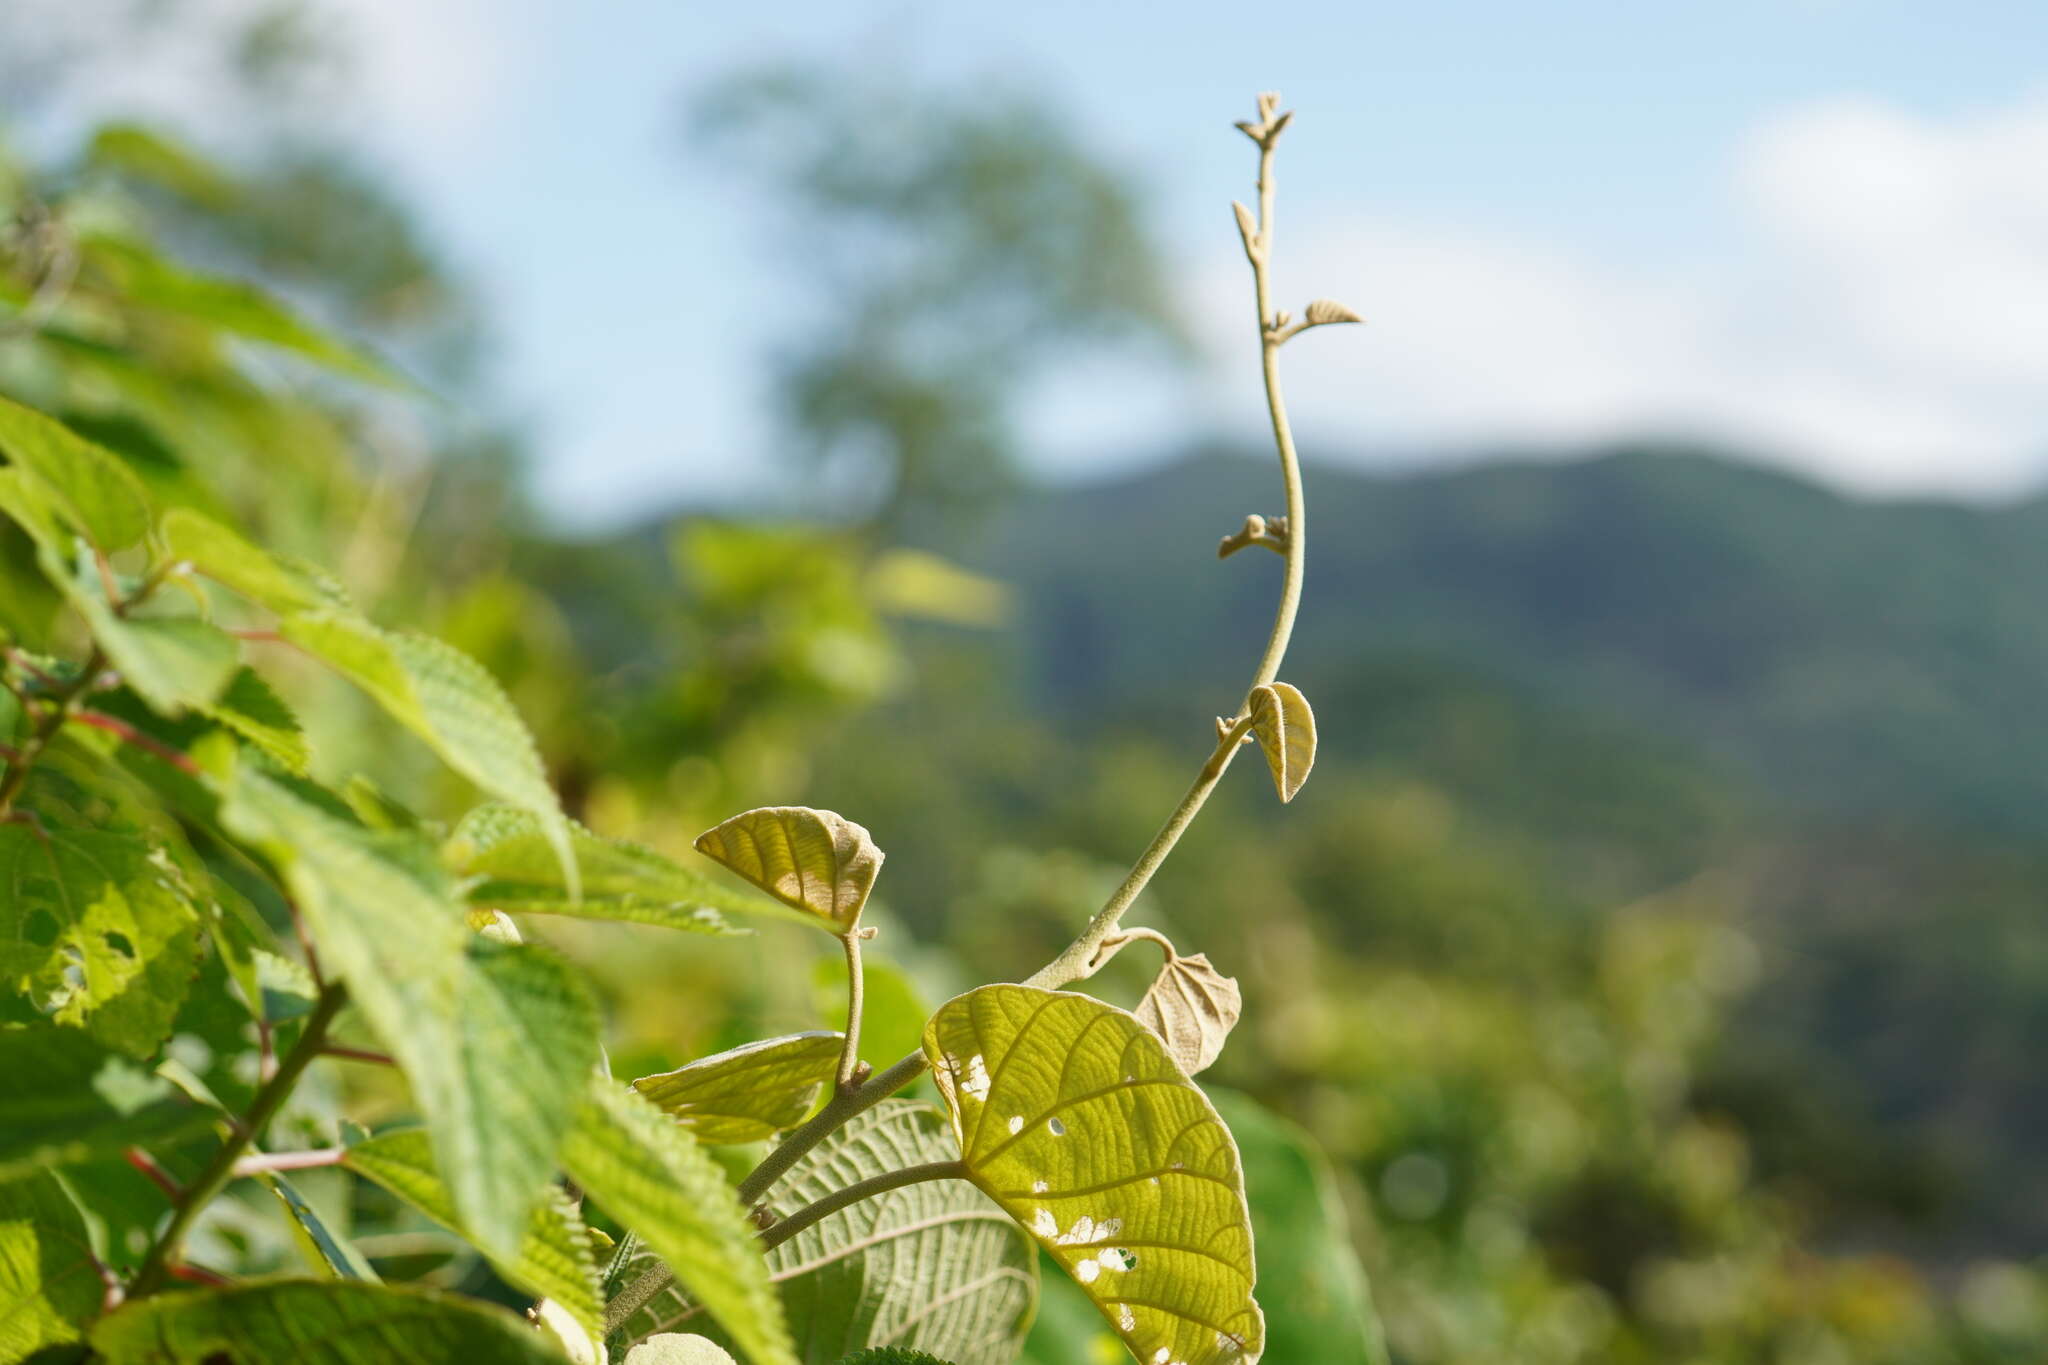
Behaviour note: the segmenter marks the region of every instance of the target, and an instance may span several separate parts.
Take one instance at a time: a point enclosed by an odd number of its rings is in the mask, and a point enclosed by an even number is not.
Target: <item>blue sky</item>
[[[1056,475],[1112,472],[1199,433],[1256,429],[1242,274],[1227,202],[1247,189],[1249,149],[1229,127],[1259,88],[1278,87],[1299,116],[1283,150],[1282,296],[1337,296],[1368,315],[1369,328],[1305,336],[1287,355],[1304,443],[1311,454],[1387,464],[1452,459],[1504,444],[1556,450],[1640,432],[1701,433],[1857,490],[1995,495],[2040,485],[2048,461],[2048,6],[1829,0],[1703,4],[851,4],[702,5],[669,0],[328,0],[335,30],[354,46],[357,81],[333,112],[415,196],[453,259],[481,288],[496,326],[499,388],[533,426],[541,491],[565,521],[601,525],[664,498],[726,497],[758,482],[774,448],[761,363],[787,299],[757,213],[681,136],[679,110],[692,88],[739,65],[790,56],[953,79],[995,77],[1048,95],[1141,185],[1213,367],[1182,378],[1093,364],[1053,378],[1033,406],[1035,458]],[[146,76],[112,71],[89,91],[94,105],[165,107],[205,124],[205,81],[158,62]],[[24,0],[69,15],[91,6]]]

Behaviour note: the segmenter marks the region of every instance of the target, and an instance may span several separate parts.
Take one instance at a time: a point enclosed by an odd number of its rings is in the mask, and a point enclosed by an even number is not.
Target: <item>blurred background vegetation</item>
[[[2048,574],[2048,505],[1861,504],[1702,449],[1641,448],[1396,478],[1310,467],[1317,538],[1290,677],[1323,717],[1318,776],[1284,813],[1251,776],[1229,782],[1139,912],[1244,982],[1246,1018],[1212,1075],[1249,1138],[1276,1362],[1334,1359],[1317,1323],[1366,1311],[1329,1260],[1286,1240],[1333,1197],[1366,1268],[1393,1359],[1409,1363],[2037,1361],[2048,1338],[2048,1171],[2037,1158],[2048,965],[2037,926],[2048,839],[2048,639],[2035,586]],[[1079,355],[1133,348],[1172,361],[1187,345],[1138,206],[1077,130],[1031,98],[784,65],[696,92],[676,132],[727,158],[824,318],[761,359],[786,426],[780,450],[733,454],[761,472],[755,507],[710,517],[679,507],[602,538],[567,538],[526,495],[522,428],[478,376],[489,320],[378,176],[298,121],[229,153],[183,147],[174,129],[109,125],[52,154],[0,160],[0,390],[62,415],[158,481],[201,492],[274,545],[333,568],[376,617],[436,632],[482,659],[515,696],[578,819],[684,857],[695,832],[746,806],[801,801],[859,819],[885,848],[874,1028],[907,1048],[925,1009],[971,983],[1024,975],[1067,939],[1176,799],[1265,630],[1278,562],[1213,560],[1214,538],[1278,497],[1266,452],[1215,447],[1118,483],[1034,487],[1019,456],[1018,401],[1031,374]],[[831,964],[798,933],[728,941],[542,924],[607,985],[615,1070],[641,1075],[756,1035],[830,1020]],[[257,281],[416,376],[422,392],[337,386],[291,364],[292,339],[172,265]],[[321,42],[284,5],[216,36],[253,109],[289,104],[321,77]],[[369,720],[313,737],[325,775],[358,773],[442,819],[470,794]],[[483,1270],[373,1205],[347,1210],[388,1264],[473,1283]],[[1085,1314],[1050,1284],[1035,1360],[1115,1359]],[[211,1227],[215,1264],[282,1262],[282,1234],[253,1203]],[[0,43],[24,108],[66,62],[0,17]],[[0,602],[17,639],[47,636],[53,602]],[[1136,951],[1099,985],[1127,1005],[1144,985]],[[191,1019],[189,1039],[227,1054],[222,1019]],[[106,1207],[138,1176],[105,1172]]]

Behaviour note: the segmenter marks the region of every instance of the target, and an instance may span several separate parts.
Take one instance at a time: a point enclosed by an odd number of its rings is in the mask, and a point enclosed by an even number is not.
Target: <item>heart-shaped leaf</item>
[[[886,1344],[932,1351],[960,1365],[1008,1365],[1019,1349],[1037,1300],[1037,1253],[1023,1231],[973,1186],[954,1179],[916,1184],[845,1208],[770,1250],[766,1258],[804,1361],[833,1362],[849,1351]],[[775,1204],[786,1212],[827,1196],[853,1181],[914,1165],[952,1159],[956,1146],[945,1115],[927,1103],[889,1099],[852,1119],[797,1162],[776,1186]],[[627,1340],[678,1330],[709,1331],[701,1309],[673,1285],[627,1320]],[[656,1261],[643,1253],[622,1277],[629,1282]]]
[[[1255,1361],[1263,1349],[1265,1325],[1251,1292],[1255,1281],[1252,1236],[1238,1154],[1231,1135],[1201,1091],[1177,1069],[1157,1036],[1133,1015],[1084,995],[992,984],[954,998],[927,1025],[924,1049],[949,1105],[967,1175],[1028,1231],[1081,1287],[1139,1360],[1205,1365]]]
[[[1290,802],[1308,777],[1314,761],[1316,740],[1313,712],[1304,696],[1296,688],[1281,681],[1254,688],[1251,697],[1252,728],[1266,759],[1281,801]]]
[[[1241,1015],[1242,1001],[1237,981],[1218,972],[1203,954],[1174,957],[1167,961],[1135,1011],[1137,1018],[1158,1035],[1182,1072],[1193,1076],[1209,1067],[1221,1052],[1228,1035]]]
[[[796,1124],[807,1115],[822,1083],[834,1076],[843,1043],[842,1033],[813,1031],[750,1043],[691,1063],[674,1071],[635,1079],[632,1087],[688,1128],[699,1143],[718,1145],[759,1141]]]
[[[843,930],[856,924],[884,859],[866,829],[833,812],[801,807],[769,807],[749,811],[731,818],[698,837],[694,847],[792,908],[810,913]]]

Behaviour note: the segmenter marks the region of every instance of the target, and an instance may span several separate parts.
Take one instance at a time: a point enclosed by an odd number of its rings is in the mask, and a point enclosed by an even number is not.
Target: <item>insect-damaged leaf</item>
[[[857,922],[884,859],[866,829],[833,812],[800,807],[770,807],[749,811],[731,818],[698,837],[694,847],[789,906],[824,919],[843,931]]]
[[[591,1332],[601,1332],[602,1308],[590,1234],[576,1205],[558,1188],[552,1188],[533,1209],[515,1257],[488,1256],[495,1268],[512,1284],[561,1306],[575,1321]],[[437,1169],[426,1130],[408,1129],[382,1134],[349,1147],[341,1165],[379,1184],[439,1224],[460,1232],[462,1223],[453,1200]]]
[[[1307,778],[1314,762],[1316,740],[1313,712],[1299,690],[1283,681],[1254,687],[1251,697],[1252,729],[1265,756],[1281,801],[1290,802]]]
[[[696,1060],[674,1071],[635,1079],[633,1088],[689,1129],[698,1142],[711,1145],[743,1143],[764,1139],[804,1119],[822,1083],[834,1076],[844,1037],[836,1032],[815,1031],[754,1042],[717,1055]]]
[[[1016,1356],[1037,1299],[1037,1253],[1026,1235],[978,1189],[957,1179],[915,1184],[835,1213],[767,1252],[767,1262],[782,1298],[800,1356],[805,1362],[837,1362],[848,1351],[887,1344],[930,1351],[960,1365],[1007,1365]],[[947,1117],[930,1104],[890,1099],[855,1117],[799,1160],[775,1187],[774,1202],[785,1212],[810,1204],[856,1180],[956,1155]],[[698,1331],[716,1334],[685,1292],[672,1285],[627,1320],[627,1340],[637,1340],[652,1332]],[[655,1261],[644,1252],[626,1273],[628,1282]]]
[[[1228,1035],[1241,1015],[1242,1001],[1237,981],[1218,972],[1203,954],[1174,957],[1167,961],[1135,1011],[1136,1017],[1159,1036],[1173,1060],[1185,1074],[1194,1075],[1210,1066],[1221,1052]]]
[[[412,1365],[562,1365],[562,1359],[514,1313],[452,1294],[351,1281],[272,1281],[216,1290],[161,1295],[129,1303],[94,1325],[90,1343],[109,1365],[334,1365],[385,1365],[400,1357]]]
[[[1083,1289],[1138,1359],[1213,1365],[1256,1360],[1264,1345],[1264,1322],[1252,1295],[1254,1275],[1252,1236],[1238,1154],[1230,1134],[1201,1091],[1176,1068],[1158,1038],[1132,1015],[1088,996],[993,984],[953,999],[927,1025],[924,1048],[948,1104],[968,1176],[1031,1234]]]

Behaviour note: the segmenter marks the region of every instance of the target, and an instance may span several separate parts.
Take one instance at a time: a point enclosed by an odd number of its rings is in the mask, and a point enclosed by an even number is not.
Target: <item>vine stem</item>
[[[346,987],[335,985],[323,989],[297,1043],[280,1061],[276,1074],[258,1090],[249,1108],[232,1130],[205,1169],[184,1188],[167,1226],[150,1249],[129,1290],[131,1300],[157,1292],[171,1275],[181,1243],[200,1213],[232,1179],[249,1146],[283,1106],[305,1069],[321,1052],[326,1033],[346,1003]]]
[[[848,928],[840,937],[845,953],[848,975],[848,1011],[841,1054],[837,1070],[836,1093],[843,1094],[855,1089],[865,1077],[860,1074],[859,1044],[864,1002],[864,973],[861,946],[864,937],[873,931],[864,931],[856,925]]]
[[[963,1160],[950,1160],[917,1165],[869,1177],[826,1196],[769,1226],[759,1236],[758,1241],[763,1250],[771,1249],[834,1213],[868,1198],[910,1185],[944,1179],[966,1179],[967,1172]]]
[[[1289,116],[1273,117],[1277,96],[1260,96],[1261,123],[1256,129],[1242,124],[1260,148],[1257,228],[1245,230],[1245,250],[1253,272],[1264,389],[1285,490],[1288,522],[1283,583],[1273,625],[1237,717],[1229,723],[1184,797],[1112,895],[1069,946],[1022,984],[1053,990],[1094,975],[1129,939],[1118,940],[1119,923],[1208,800],[1251,728],[1250,694],[1275,679],[1291,640],[1305,577],[1305,501],[1301,473],[1279,379],[1278,352],[1286,337],[1271,309],[1271,260],[1275,215],[1274,145]],[[800,1159],[844,1123],[915,1081],[928,1066],[922,1051],[915,1051],[858,1085],[842,1084],[817,1115],[788,1134],[737,1187],[743,1206],[752,1207]],[[609,1331],[673,1279],[666,1265],[657,1265],[633,1282],[612,1302],[623,1312],[606,1311]],[[865,1180],[839,1193],[850,1196],[835,1208],[877,1191],[853,1192],[873,1183]]]

